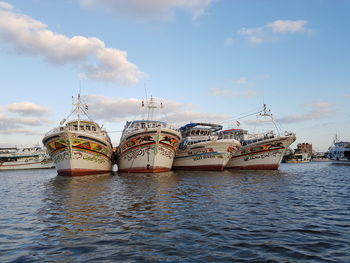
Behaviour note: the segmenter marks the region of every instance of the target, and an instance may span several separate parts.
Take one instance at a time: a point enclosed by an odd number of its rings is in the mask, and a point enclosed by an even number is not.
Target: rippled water
[[[0,172],[0,262],[190,262],[350,262],[350,167],[332,165],[328,163],[310,163],[306,164],[282,164],[279,171],[257,171],[191,172],[179,171],[157,174],[112,174],[77,177],[58,177],[54,169],[42,170]]]

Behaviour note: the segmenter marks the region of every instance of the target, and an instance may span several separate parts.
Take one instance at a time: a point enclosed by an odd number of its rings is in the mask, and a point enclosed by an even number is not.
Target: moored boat
[[[309,163],[311,160],[311,155],[308,153],[295,153],[292,158],[286,160],[285,162],[288,163]]]
[[[81,113],[85,114],[88,119],[88,116],[85,107],[81,102],[79,93],[77,103],[74,105],[75,107],[69,116],[76,112],[77,119],[68,122],[63,126],[67,119],[64,119],[60,124],[60,126],[48,132],[42,140],[55,164],[58,174],[71,176],[82,175],[99,174],[112,171],[113,159],[112,161],[113,151],[111,142],[106,130],[102,129],[97,123],[91,120],[82,120],[80,117]]]
[[[333,144],[328,150],[327,155],[332,162],[332,164],[339,164],[350,165],[350,142],[342,141],[339,140],[338,136],[335,136],[333,143]]]
[[[0,148],[0,170],[13,170],[36,169],[44,169],[53,168],[54,166],[52,159],[48,156],[45,149],[39,146],[27,146],[25,147],[16,147]]]
[[[153,172],[166,172],[172,169],[173,160],[181,138],[180,132],[170,127],[167,123],[160,121],[152,120],[153,116],[153,110],[157,107],[153,98],[150,98],[146,103],[149,112],[146,120],[139,120],[126,122],[117,151],[117,159],[118,171],[123,172]]]
[[[286,150],[296,139],[295,134],[287,132],[282,134],[271,131],[260,133],[248,133],[248,131],[243,129],[229,129],[221,131],[222,138],[234,138],[241,142],[242,148],[238,151],[234,152],[226,167],[229,168],[245,169],[260,170],[276,170],[278,169]],[[266,105],[264,104],[263,108],[258,116],[267,117],[275,126],[277,131],[278,130],[272,117],[272,114],[266,109]]]
[[[173,169],[196,170],[211,170],[222,171],[234,152],[240,147],[240,143],[234,139],[219,139],[217,132],[222,129],[221,125],[206,123],[190,123],[180,128],[181,133],[183,138],[174,159]]]

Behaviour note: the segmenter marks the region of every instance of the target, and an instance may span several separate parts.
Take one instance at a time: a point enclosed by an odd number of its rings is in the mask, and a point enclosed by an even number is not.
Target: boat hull
[[[227,139],[222,140],[210,141],[195,143],[192,147],[190,146],[183,150],[178,150],[173,163],[173,169],[182,170],[188,170],[211,171],[223,171],[225,167],[230,159],[232,155],[232,150],[237,150],[238,143],[239,142]]]
[[[33,161],[23,162],[6,162],[0,163],[0,170],[18,170],[37,169],[47,169],[54,168],[54,164],[53,161],[48,160],[44,159],[44,160]]]
[[[77,132],[64,132],[62,133],[52,135],[52,141],[48,138],[44,138],[50,156],[54,162],[58,175],[71,176],[78,176],[104,173],[112,171],[112,154],[113,156],[112,146],[106,142],[99,143],[100,138],[95,138],[86,134],[83,134],[84,139],[78,138],[80,134]]]
[[[296,138],[294,135],[290,135],[261,141],[248,145],[243,145],[240,151],[235,152],[229,161],[226,167],[229,168],[241,169],[258,170],[277,170],[281,162],[285,152],[288,146],[294,142]]]
[[[117,163],[119,172],[143,173],[148,172],[153,173],[170,171],[173,163],[174,156],[180,140],[181,136],[177,131],[166,128],[160,129],[154,128],[156,129],[141,130],[137,131],[129,136],[121,142],[118,148],[118,154]]]
[[[350,165],[350,160],[337,160],[331,159],[331,163],[337,165]]]

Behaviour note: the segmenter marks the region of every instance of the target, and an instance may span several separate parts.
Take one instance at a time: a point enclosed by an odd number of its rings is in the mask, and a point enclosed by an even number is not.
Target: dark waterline
[[[54,169],[23,171],[0,171],[0,262],[350,262],[350,166],[334,166],[328,163],[309,163],[305,164],[282,164],[279,171],[247,171],[227,170],[223,172],[194,172],[176,171],[158,174],[110,174],[79,177],[58,177]]]

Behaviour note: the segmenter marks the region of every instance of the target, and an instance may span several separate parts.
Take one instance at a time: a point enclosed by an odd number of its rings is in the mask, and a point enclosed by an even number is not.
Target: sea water
[[[0,262],[350,262],[350,166],[339,166],[328,163],[305,163],[301,164],[282,164],[278,171],[257,171],[227,170],[220,172],[173,171],[159,174],[110,174],[75,177],[57,177],[55,169],[22,171],[0,171]]]

